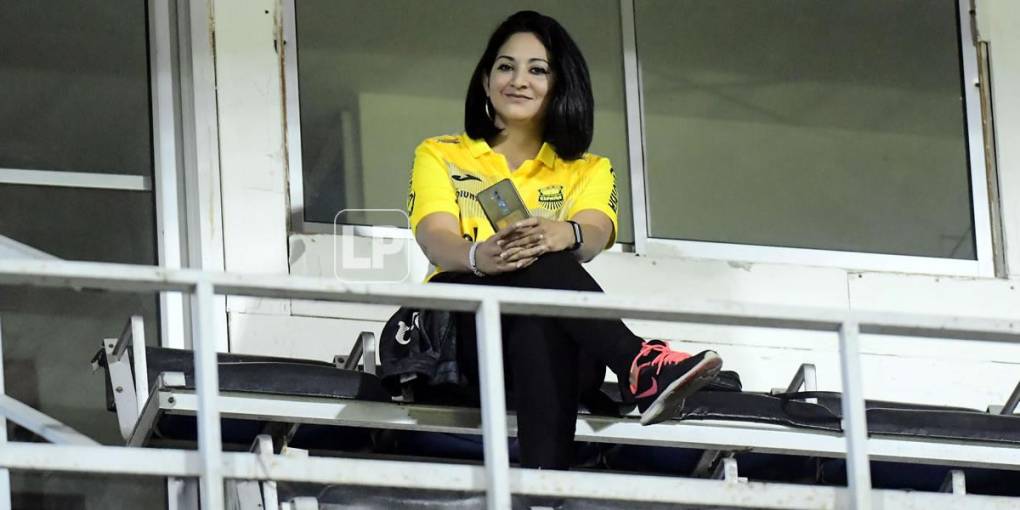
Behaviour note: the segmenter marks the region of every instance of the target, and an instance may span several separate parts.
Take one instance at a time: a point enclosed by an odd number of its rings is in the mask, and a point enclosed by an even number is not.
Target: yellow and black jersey
[[[613,228],[607,247],[614,243],[618,226],[618,195],[613,170],[607,158],[589,154],[573,161],[561,160],[550,145],[544,144],[535,159],[526,161],[512,173],[504,156],[494,151],[486,141],[472,139],[464,134],[428,138],[416,148],[407,206],[412,229],[415,233],[419,222],[433,212],[448,212],[459,218],[461,234],[470,241],[482,241],[495,234],[475,196],[479,191],[505,178],[511,179],[532,215],[557,220],[569,220],[581,210],[592,209],[605,213],[612,220]]]

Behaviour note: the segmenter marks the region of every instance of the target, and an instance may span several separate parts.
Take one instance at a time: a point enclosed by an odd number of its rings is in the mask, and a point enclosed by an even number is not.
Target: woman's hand
[[[512,260],[506,257],[504,245],[508,244],[518,233],[519,227],[523,222],[508,226],[482,242],[478,243],[475,256],[476,265],[479,270],[487,275],[494,275],[514,271],[528,266],[537,260],[537,256],[525,256],[517,257]]]
[[[501,255],[503,260],[509,263],[513,263],[530,260],[529,264],[543,254],[565,250],[573,246],[575,240],[573,228],[568,222],[536,217],[532,217],[515,223],[501,240],[502,251]]]

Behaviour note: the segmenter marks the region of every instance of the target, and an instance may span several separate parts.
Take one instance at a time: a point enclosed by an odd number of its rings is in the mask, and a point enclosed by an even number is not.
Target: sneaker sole
[[[640,421],[641,425],[649,425],[667,420],[673,417],[683,406],[686,398],[707,384],[716,377],[722,365],[722,359],[715,352],[708,352],[703,360],[681,377],[669,385],[641,415]]]

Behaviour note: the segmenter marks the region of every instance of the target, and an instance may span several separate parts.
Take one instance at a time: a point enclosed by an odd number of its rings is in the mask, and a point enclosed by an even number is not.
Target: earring
[[[486,114],[490,121],[494,122],[494,119],[492,114],[490,111],[490,101],[488,97],[485,100],[484,105],[484,109]]]

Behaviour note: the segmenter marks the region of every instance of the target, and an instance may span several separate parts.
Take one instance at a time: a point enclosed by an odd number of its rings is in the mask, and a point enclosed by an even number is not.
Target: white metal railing
[[[486,491],[487,508],[510,508],[510,492],[571,497],[625,497],[606,488],[608,475],[509,469],[507,449],[500,322],[501,313],[598,318],[629,318],[711,324],[828,331],[838,334],[844,394],[842,399],[848,468],[847,503],[853,508],[864,509],[902,497],[871,490],[858,341],[860,333],[1014,342],[1020,341],[1020,321],[853,312],[837,310],[710,302],[681,302],[583,292],[485,287],[445,284],[415,285],[364,285],[322,278],[267,275],[246,275],[118,264],[56,261],[0,260],[0,284],[130,291],[180,292],[193,294],[196,305],[195,365],[199,437],[199,452],[99,446],[79,446],[7,443],[0,451],[0,469],[38,469],[200,478],[202,508],[223,508],[223,479],[281,480]],[[484,470],[470,466],[448,466],[430,471],[429,477],[416,476],[416,463],[347,459],[274,459],[271,464],[251,453],[223,453],[221,441],[213,313],[216,294],[416,306],[476,313],[482,386],[482,416],[485,456]],[[709,504],[753,504],[758,507],[810,506],[820,498],[833,498],[838,489],[813,487],[789,488],[782,496],[784,503],[770,504],[758,484],[726,488],[725,495],[715,496],[717,489],[699,484],[713,482],[630,476],[628,481],[642,481],[647,487],[660,488],[628,499]],[[917,508],[932,507],[928,496],[918,496]],[[368,475],[381,472],[394,473],[385,477]]]
[[[5,468],[0,468],[0,510],[10,510],[11,506],[11,498],[10,475],[9,470]],[[3,357],[3,330],[2,317],[0,317],[0,395],[5,395],[5,381]],[[4,450],[7,445],[7,420],[5,414],[0,414],[0,450]],[[0,466],[4,466],[1,462]]]

